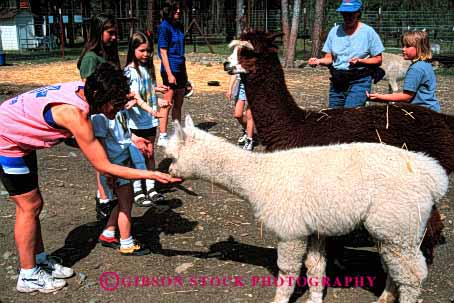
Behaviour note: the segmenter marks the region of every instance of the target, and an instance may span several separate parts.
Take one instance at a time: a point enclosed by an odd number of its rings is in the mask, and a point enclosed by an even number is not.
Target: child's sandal
[[[161,194],[155,191],[155,189],[151,189],[147,191],[147,196],[150,201],[156,204],[157,204],[164,201],[165,199],[164,195]]]
[[[134,198],[134,204],[135,204],[140,207],[148,207],[153,206],[153,202],[142,192],[138,192],[140,193],[135,193]]]

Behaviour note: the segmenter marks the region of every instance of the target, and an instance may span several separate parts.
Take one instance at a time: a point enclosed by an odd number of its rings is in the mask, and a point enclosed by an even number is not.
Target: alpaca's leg
[[[421,291],[420,287],[427,274],[427,267],[425,259],[418,247],[410,246],[406,249],[402,249],[401,247],[395,245],[383,244],[381,251],[383,260],[385,262],[392,280],[395,282],[398,288],[399,298],[399,303],[413,303],[417,301]]]
[[[275,297],[273,303],[287,303],[289,300],[294,290],[296,281],[299,276],[302,264],[302,259],[307,247],[307,242],[299,240],[293,240],[291,241],[282,241],[278,243],[278,259],[277,261],[279,269],[279,281],[283,281],[277,287]]]
[[[398,87],[397,80],[395,79],[390,79],[389,82],[389,89],[390,93],[394,93],[398,91]]]
[[[310,236],[309,242],[309,246],[307,255],[305,263],[307,270],[307,283],[309,287],[309,298],[305,303],[321,303],[323,295],[323,289],[324,287],[322,282],[325,275],[326,264],[325,249],[325,238],[316,236]]]
[[[389,274],[388,273],[385,288],[383,292],[376,302],[377,303],[394,303],[396,300],[398,295],[397,293],[397,289],[396,285]]]

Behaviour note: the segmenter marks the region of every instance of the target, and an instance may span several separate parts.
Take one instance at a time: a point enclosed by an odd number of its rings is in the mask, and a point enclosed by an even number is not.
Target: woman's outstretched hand
[[[181,182],[184,181],[180,178],[173,177],[170,175],[162,172],[156,171],[149,171],[150,175],[150,179],[153,179],[158,181],[161,183],[170,183]]]

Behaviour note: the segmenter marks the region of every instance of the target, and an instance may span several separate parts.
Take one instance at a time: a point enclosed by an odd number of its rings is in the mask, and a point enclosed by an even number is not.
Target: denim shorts
[[[140,151],[139,151],[135,145],[131,144],[128,149],[129,157],[122,161],[118,161],[114,160],[112,163],[126,167],[130,167],[138,169],[147,170],[144,157]],[[113,192],[111,187],[107,183],[106,177],[102,174],[100,177],[100,182],[108,198],[112,200],[113,198]],[[124,179],[116,176],[115,181],[115,187],[119,187],[125,185],[130,184],[132,180]]]
[[[247,97],[246,96],[244,83],[241,82],[239,86],[238,93],[238,97],[237,95],[236,101],[247,101]]]

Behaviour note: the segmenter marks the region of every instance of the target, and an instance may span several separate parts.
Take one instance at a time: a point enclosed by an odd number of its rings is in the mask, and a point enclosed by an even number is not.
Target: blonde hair
[[[431,49],[428,35],[426,31],[410,31],[404,33],[401,38],[401,42],[404,47],[416,47],[416,56],[415,60],[428,60],[432,59],[432,53]]]

